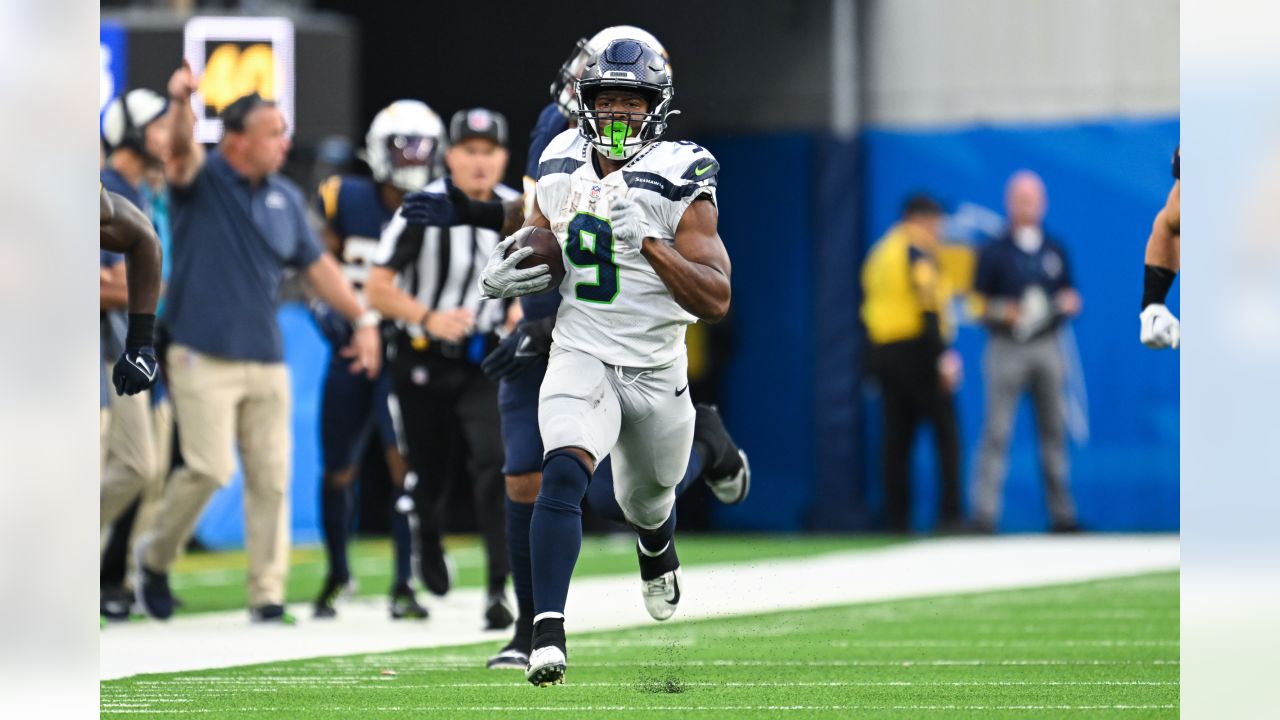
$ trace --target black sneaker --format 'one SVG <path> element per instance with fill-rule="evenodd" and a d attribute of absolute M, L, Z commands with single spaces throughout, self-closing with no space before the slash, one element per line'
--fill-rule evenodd
<path fill-rule="evenodd" d="M 142 541 L 135 544 L 135 555 L 136 575 L 134 583 L 135 599 L 138 605 L 150 616 L 159 620 L 166 620 L 172 616 L 174 609 L 174 599 L 169 586 L 168 573 L 154 572 L 145 566 L 144 559 L 148 541 Z"/>
<path fill-rule="evenodd" d="M 489 669 L 515 669 L 524 670 L 528 667 L 530 651 L 532 646 L 533 626 L 531 621 L 522 615 L 515 623 L 515 630 L 512 640 L 495 655 L 488 660 L 485 666 Z"/>
<path fill-rule="evenodd" d="M 121 585 L 111 585 L 100 589 L 100 614 L 102 618 L 114 622 L 123 622 L 129 619 L 134 600 L 133 593 Z"/>
<path fill-rule="evenodd" d="M 250 616 L 251 622 L 258 623 L 269 624 L 292 625 L 296 624 L 296 618 L 288 612 L 284 606 L 277 604 L 267 604 L 250 608 Z"/>
<path fill-rule="evenodd" d="M 443 597 L 448 593 L 451 587 L 453 572 L 451 564 L 445 554 L 440 537 L 436 535 L 433 539 L 425 538 L 419 544 L 418 550 L 419 556 L 419 567 L 423 583 L 427 590 L 436 596 Z"/>
<path fill-rule="evenodd" d="M 504 592 L 498 592 L 489 595 L 485 617 L 485 630 L 500 630 L 510 627 L 515 620 Z"/>
<path fill-rule="evenodd" d="M 534 625 L 533 634 L 533 649 L 529 657 L 529 664 L 526 670 L 526 679 L 533 684 L 542 687 L 563 683 L 567 667 L 566 647 L 563 618 L 546 618 Z"/>
<path fill-rule="evenodd" d="M 637 554 L 639 561 L 642 584 L 642 595 L 646 609 L 655 620 L 663 621 L 674 615 L 680 600 L 680 563 L 672 540 L 659 556 L 649 556 L 642 549 L 642 545 L 637 541 Z"/>
<path fill-rule="evenodd" d="M 751 473 L 747 455 L 736 445 L 726 429 L 716 407 L 702 404 L 695 406 L 696 418 L 695 423 L 694 442 L 702 445 L 706 453 L 702 477 L 720 502 L 730 505 L 741 503 L 750 492 Z"/>
<path fill-rule="evenodd" d="M 313 616 L 318 619 L 328 619 L 335 618 L 337 614 L 336 607 L 336 601 L 347 588 L 350 581 L 349 578 L 340 580 L 328 575 L 321 591 L 314 604 Z"/>
<path fill-rule="evenodd" d="M 392 588 L 390 599 L 390 615 L 393 620 L 404 619 L 425 619 L 429 617 L 429 610 L 419 603 L 412 588 L 406 582 Z"/>

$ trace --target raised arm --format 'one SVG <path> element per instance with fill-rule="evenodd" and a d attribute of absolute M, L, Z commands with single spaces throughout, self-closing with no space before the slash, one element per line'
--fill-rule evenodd
<path fill-rule="evenodd" d="M 731 263 L 717 230 L 718 212 L 710 198 L 702 197 L 692 203 L 683 215 L 676 230 L 674 243 L 646 237 L 640 249 L 680 306 L 704 322 L 714 323 L 724 318 L 728 312 L 731 300 Z"/>
<path fill-rule="evenodd" d="M 164 121 L 170 124 L 170 152 L 165 164 L 166 179 L 172 186 L 183 187 L 190 185 L 203 165 L 205 158 L 204 148 L 194 140 L 195 115 L 190 102 L 191 96 L 198 88 L 198 82 L 194 76 L 188 62 L 184 59 L 182 67 L 174 72 L 168 84 L 169 104 Z"/>

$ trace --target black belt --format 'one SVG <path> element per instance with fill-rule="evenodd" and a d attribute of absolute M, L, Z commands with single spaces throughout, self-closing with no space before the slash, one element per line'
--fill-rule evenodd
<path fill-rule="evenodd" d="M 489 352 L 496 348 L 500 341 L 496 333 L 492 332 L 471 335 L 458 342 L 451 342 L 428 337 L 424 335 L 412 336 L 407 332 L 401 330 L 399 346 L 406 351 L 433 357 L 471 362 L 478 365 Z"/>

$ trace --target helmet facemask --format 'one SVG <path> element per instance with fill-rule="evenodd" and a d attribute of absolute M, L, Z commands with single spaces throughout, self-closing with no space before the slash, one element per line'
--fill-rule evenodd
<path fill-rule="evenodd" d="M 391 172 L 386 180 L 396 187 L 407 192 L 419 191 L 434 179 L 439 162 L 439 148 L 435 138 L 415 135 L 391 135 L 386 137 L 384 145 Z"/>
<path fill-rule="evenodd" d="M 602 53 L 591 60 L 577 86 L 579 130 L 603 157 L 616 161 L 626 161 L 633 157 L 645 146 L 659 139 L 666 130 L 673 90 L 665 59 L 649 47 L 638 41 L 623 39 L 612 42 Z M 600 94 L 612 90 L 638 94 L 647 101 L 647 112 L 628 112 L 620 110 L 596 110 L 595 103 Z"/>

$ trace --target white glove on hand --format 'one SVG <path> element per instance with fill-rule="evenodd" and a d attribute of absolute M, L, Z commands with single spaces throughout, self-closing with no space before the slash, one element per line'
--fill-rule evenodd
<path fill-rule="evenodd" d="M 641 250 L 644 234 L 642 218 L 642 210 L 638 204 L 624 197 L 613 198 L 610 207 L 612 231 L 615 239 L 619 241 L 624 249 Z"/>
<path fill-rule="evenodd" d="M 1140 339 L 1143 345 L 1155 349 L 1162 349 L 1167 348 L 1178 349 L 1180 341 L 1180 328 L 1178 319 L 1162 304 L 1150 304 L 1140 314 L 1141 327 L 1140 332 Z"/>
<path fill-rule="evenodd" d="M 514 237 L 509 237 L 495 246 L 484 269 L 479 276 L 478 282 L 481 295 L 491 298 L 508 298 L 537 293 L 547 289 L 551 282 L 549 265 L 543 264 L 530 268 L 520 269 L 515 266 L 534 252 L 532 247 L 524 247 L 504 258 L 506 251 L 515 241 Z"/>

